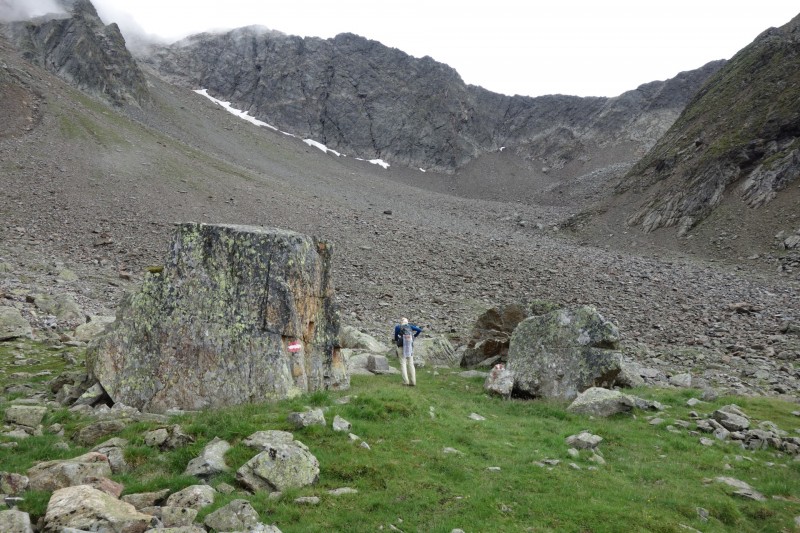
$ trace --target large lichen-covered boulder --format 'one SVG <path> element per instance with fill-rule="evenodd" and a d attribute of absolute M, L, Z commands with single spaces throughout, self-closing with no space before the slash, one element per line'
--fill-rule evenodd
<path fill-rule="evenodd" d="M 147 275 L 140 291 L 127 296 L 119 308 L 116 321 L 87 354 L 87 367 L 113 400 L 147 411 L 163 412 L 171 408 L 188 410 L 281 399 L 316 390 L 348 388 L 349 380 L 338 343 L 339 317 L 334 305 L 330 269 L 332 247 L 327 242 L 289 231 L 248 226 L 185 223 L 179 225 L 162 270 Z M 298 340 L 302 349 L 293 353 L 287 347 Z"/>
<path fill-rule="evenodd" d="M 572 400 L 582 391 L 595 386 L 611 386 L 620 370 L 621 354 L 618 350 L 619 334 L 617 326 L 606 320 L 591 305 L 557 310 L 541 316 L 532 316 L 522 321 L 515 329 L 510 342 L 507 368 L 514 376 L 514 395 L 526 397 L 545 397 Z"/>

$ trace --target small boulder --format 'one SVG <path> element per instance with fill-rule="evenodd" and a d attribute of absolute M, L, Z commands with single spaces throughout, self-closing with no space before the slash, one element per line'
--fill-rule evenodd
<path fill-rule="evenodd" d="M 200 477 L 207 477 L 230 470 L 225 461 L 225 453 L 232 447 L 228 442 L 215 437 L 212 441 L 207 444 L 199 456 L 189 462 L 184 474 Z"/>
<path fill-rule="evenodd" d="M 319 463 L 316 457 L 305 448 L 291 444 L 280 444 L 276 443 L 254 457 L 237 471 L 237 480 L 249 490 L 253 491 L 264 490 L 271 492 L 302 487 L 316 483 L 319 473 Z"/>
<path fill-rule="evenodd" d="M 500 396 L 507 399 L 511 397 L 514 384 L 514 377 L 512 373 L 501 364 L 497 364 L 488 375 L 483 386 L 488 393 Z"/>
<path fill-rule="evenodd" d="M 115 321 L 115 317 L 113 316 L 91 315 L 88 322 L 80 325 L 75 329 L 75 340 L 83 342 L 89 342 L 103 334 L 107 326 Z"/>
<path fill-rule="evenodd" d="M 198 514 L 198 509 L 183 507 L 164 506 L 160 508 L 160 516 L 163 526 L 169 528 L 191 526 L 195 520 Z"/>
<path fill-rule="evenodd" d="M 300 413 L 301 412 L 294 412 L 289 414 L 287 418 L 289 423 L 293 424 L 296 429 L 301 429 L 313 425 L 321 425 L 325 427 L 326 423 L 322 409 L 313 409 L 308 411 Z"/>
<path fill-rule="evenodd" d="M 169 496 L 165 505 L 172 507 L 184 507 L 199 510 L 213 503 L 217 492 L 214 488 L 207 485 L 192 485 Z"/>
<path fill-rule="evenodd" d="M 618 391 L 596 387 L 592 387 L 578 395 L 572 403 L 568 406 L 567 410 L 574 413 L 593 416 L 608 417 L 619 413 L 630 412 L 634 406 L 633 400 L 628 396 Z"/>
<path fill-rule="evenodd" d="M 389 351 L 390 347 L 380 342 L 373 337 L 360 331 L 353 327 L 348 325 L 340 326 L 339 335 L 339 339 L 341 347 L 347 349 L 362 350 L 377 354 L 383 354 Z"/>
<path fill-rule="evenodd" d="M 738 412 L 728 408 L 724 407 L 715 411 L 712 415 L 714 419 L 726 429 L 734 432 L 748 429 L 750 425 L 749 419 Z"/>
<path fill-rule="evenodd" d="M 37 428 L 41 423 L 44 417 L 47 412 L 47 408 L 43 406 L 27 405 L 12 405 L 6 409 L 5 416 L 5 421 L 11 424 L 33 428 Z"/>
<path fill-rule="evenodd" d="M 106 456 L 96 452 L 90 452 L 71 459 L 50 461 L 39 463 L 28 470 L 29 486 L 30 490 L 53 491 L 63 488 L 87 483 L 90 478 L 110 478 L 112 474 L 111 467 Z"/>
<path fill-rule="evenodd" d="M 154 517 L 137 511 L 133 506 L 117 499 L 101 491 L 86 485 L 79 485 L 56 490 L 51 496 L 43 522 L 43 531 L 49 533 L 60 532 L 68 529 L 133 533 L 140 533 L 156 525 Z"/>
<path fill-rule="evenodd" d="M 603 438 L 597 435 L 592 434 L 587 431 L 584 431 L 578 434 L 569 436 L 565 439 L 565 443 L 572 448 L 579 449 L 595 449 L 603 440 Z"/>
<path fill-rule="evenodd" d="M 10 472 L 0 472 L 0 494 L 13 495 L 21 494 L 29 487 L 29 478 L 21 474 Z"/>
<path fill-rule="evenodd" d="M 338 432 L 347 431 L 349 432 L 352 426 L 352 424 L 346 420 L 337 415 L 335 415 L 333 423 L 333 430 Z"/>
<path fill-rule="evenodd" d="M 373 374 L 391 374 L 394 369 L 389 365 L 388 360 L 385 356 L 370 354 L 367 356 L 366 369 Z"/>
<path fill-rule="evenodd" d="M 276 444 L 300 444 L 299 441 L 295 441 L 292 433 L 284 431 L 274 430 L 268 430 L 266 431 L 259 431 L 252 434 L 245 439 L 242 443 L 246 446 L 262 451 L 263 451 Z"/>
<path fill-rule="evenodd" d="M 112 419 L 110 420 L 102 420 L 92 423 L 78 431 L 73 438 L 77 443 L 88 446 L 91 445 L 103 438 L 121 432 L 127 425 L 128 421 L 121 419 Z"/>
<path fill-rule="evenodd" d="M 128 441 L 124 439 L 115 437 L 93 447 L 91 451 L 103 454 L 107 457 L 113 473 L 116 474 L 127 471 L 128 465 L 124 456 L 124 449 L 127 445 Z"/>
<path fill-rule="evenodd" d="M 0 530 L 4 533 L 34 533 L 29 514 L 15 509 L 0 511 Z"/>
<path fill-rule="evenodd" d="M 453 366 L 458 366 L 459 361 L 454 348 L 448 339 L 439 336 L 428 338 L 419 338 L 414 341 L 414 354 L 415 366 L 423 366 L 427 365 L 448 367 Z"/>
<path fill-rule="evenodd" d="M 32 330 L 31 326 L 28 322 L 16 308 L 8 306 L 0 306 L 0 341 L 23 337 L 28 338 L 32 338 Z"/>
<path fill-rule="evenodd" d="M 259 516 L 248 500 L 241 499 L 237 499 L 211 513 L 205 518 L 204 523 L 207 527 L 211 528 L 216 531 L 244 531 L 249 529 L 259 523 Z"/>

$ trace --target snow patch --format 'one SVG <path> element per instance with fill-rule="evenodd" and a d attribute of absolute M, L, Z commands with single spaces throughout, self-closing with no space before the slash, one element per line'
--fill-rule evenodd
<path fill-rule="evenodd" d="M 230 102 L 224 102 L 209 95 L 207 89 L 202 89 L 193 91 L 209 99 L 213 102 L 219 105 L 232 114 L 256 125 L 266 127 L 275 131 L 279 131 L 277 128 L 267 123 L 257 119 L 251 116 L 245 111 L 238 110 L 232 107 Z"/>
<path fill-rule="evenodd" d="M 325 153 L 330 152 L 338 157 L 342 155 L 342 154 L 334 150 L 330 149 L 326 146 L 318 142 L 311 139 L 304 139 L 303 142 L 310 146 L 316 147 Z"/>

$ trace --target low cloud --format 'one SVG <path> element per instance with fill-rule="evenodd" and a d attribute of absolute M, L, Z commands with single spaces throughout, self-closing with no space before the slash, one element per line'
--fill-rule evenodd
<path fill-rule="evenodd" d="M 21 20 L 27 20 L 31 18 L 51 14 L 60 14 L 66 11 L 60 4 L 53 0 L 0 0 L 0 21 L 7 22 Z"/>

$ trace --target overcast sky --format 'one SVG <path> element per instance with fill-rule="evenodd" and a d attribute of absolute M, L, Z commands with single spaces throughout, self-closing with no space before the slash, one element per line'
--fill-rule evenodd
<path fill-rule="evenodd" d="M 784 25 L 800 12 L 800 4 L 794 0 L 671 0 L 663 3 L 644 0 L 550 0 L 546 1 L 498 0 L 473 2 L 433 0 L 407 0 L 389 3 L 378 0 L 308 0 L 298 1 L 214 0 L 93 0 L 104 22 L 117 22 L 126 33 L 137 29 L 172 40 L 197 32 L 258 24 L 288 34 L 329 38 L 346 31 L 373 39 L 417 57 L 428 55 L 455 68 L 466 82 L 505 94 L 539 95 L 557 93 L 585 96 L 614 96 L 648 81 L 667 79 L 682 71 L 694 69 L 714 59 L 728 59 L 768 27 Z M 0 6 L 20 2 L 30 5 L 50 0 L 0 0 Z"/>

